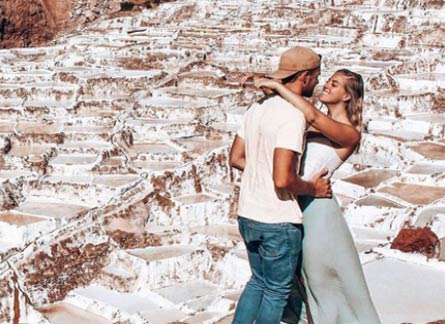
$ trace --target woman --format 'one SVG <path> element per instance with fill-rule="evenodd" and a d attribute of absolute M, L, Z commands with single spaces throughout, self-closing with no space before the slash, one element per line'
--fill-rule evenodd
<path fill-rule="evenodd" d="M 317 199 L 305 196 L 299 198 L 304 217 L 305 237 L 303 243 L 303 275 L 309 307 L 308 320 L 318 324 L 347 324 L 351 323 L 372 324 L 380 322 L 369 294 L 358 255 L 350 232 L 335 198 L 329 199 Z M 328 109 L 328 115 L 324 114 L 301 96 L 296 95 L 278 81 L 263 78 L 255 80 L 255 86 L 268 92 L 275 91 L 304 113 L 307 121 L 313 127 L 308 131 L 306 151 L 302 161 L 301 174 L 304 179 L 310 179 L 313 174 L 324 168 L 329 168 L 329 176 L 337 168 L 354 152 L 358 149 L 361 137 L 363 96 L 364 92 L 363 81 L 360 75 L 345 69 L 337 71 L 327 82 L 319 99 Z M 295 287 L 282 319 L 287 323 L 299 323 L 299 314 L 298 305 L 302 301 L 295 292 L 299 289 Z"/>

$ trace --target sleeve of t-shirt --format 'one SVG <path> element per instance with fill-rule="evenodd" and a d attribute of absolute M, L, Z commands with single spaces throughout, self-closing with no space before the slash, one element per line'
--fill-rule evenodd
<path fill-rule="evenodd" d="M 295 110 L 291 113 L 286 116 L 286 118 L 277 130 L 276 138 L 275 147 L 287 149 L 298 153 L 302 154 L 303 150 L 304 140 L 304 134 L 306 126 L 306 122 L 303 114 L 294 108 Z"/>
<path fill-rule="evenodd" d="M 238 128 L 237 135 L 242 138 L 245 139 L 245 127 L 246 113 L 245 113 L 242 119 L 242 121 L 240 127 Z"/>

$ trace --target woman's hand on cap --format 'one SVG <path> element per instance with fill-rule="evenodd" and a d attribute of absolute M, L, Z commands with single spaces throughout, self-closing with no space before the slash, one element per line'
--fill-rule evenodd
<path fill-rule="evenodd" d="M 272 79 L 262 78 L 254 80 L 254 84 L 256 88 L 260 89 L 261 88 L 268 88 L 274 90 L 276 90 L 280 83 Z"/>

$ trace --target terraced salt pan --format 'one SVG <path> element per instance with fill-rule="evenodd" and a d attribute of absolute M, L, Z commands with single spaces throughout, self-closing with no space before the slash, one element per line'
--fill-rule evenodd
<path fill-rule="evenodd" d="M 391 170 L 387 170 L 384 169 L 380 170 L 368 170 L 364 172 L 357 174 L 347 178 L 343 178 L 342 181 L 346 181 L 363 187 L 368 189 L 369 188 L 378 186 L 379 184 L 392 178 L 397 174 L 397 171 Z"/>
<path fill-rule="evenodd" d="M 62 128 L 64 132 L 87 133 L 111 133 L 113 129 L 113 126 L 109 126 L 91 125 L 66 125 Z"/>
<path fill-rule="evenodd" d="M 7 122 L 4 122 L 0 123 L 0 132 L 3 133 L 12 133 L 16 124 L 15 123 Z"/>
<path fill-rule="evenodd" d="M 445 160 L 445 145 L 440 144 L 436 143 L 431 143 L 427 142 L 429 143 L 421 143 L 410 146 L 410 149 L 423 156 L 429 159 L 434 160 Z"/>
<path fill-rule="evenodd" d="M 388 232 L 388 235 L 392 237 L 403 227 L 410 218 L 405 215 L 409 212 L 408 208 L 400 209 L 402 208 L 396 208 L 376 206 L 358 206 L 351 204 L 344 210 L 344 216 L 349 226 L 352 227 L 374 229 Z M 359 236 L 356 240 L 360 241 Z"/>
<path fill-rule="evenodd" d="M 194 101 L 161 96 L 155 96 L 150 98 L 144 99 L 140 99 L 138 102 L 140 105 L 150 107 L 156 107 L 163 108 L 167 107 L 178 108 L 195 108 L 204 107 L 208 104 L 204 101 L 200 102 L 199 100 L 192 100 Z"/>
<path fill-rule="evenodd" d="M 44 218 L 23 214 L 15 212 L 1 212 L 0 215 L 0 222 L 9 223 L 7 224 L 16 225 L 28 225 L 45 220 Z"/>
<path fill-rule="evenodd" d="M 164 246 L 162 247 L 151 247 L 143 249 L 128 250 L 128 253 L 149 262 L 157 261 L 165 259 L 174 258 L 184 255 L 187 255 L 197 250 L 196 248 L 189 246 Z"/>
<path fill-rule="evenodd" d="M 1 170 L 0 173 L 0 179 L 1 181 L 6 180 L 13 180 L 22 177 L 32 177 L 32 173 L 30 171 L 26 170 Z"/>
<path fill-rule="evenodd" d="M 421 132 L 413 131 L 409 131 L 401 129 L 398 129 L 394 130 L 383 130 L 371 132 L 375 135 L 382 136 L 399 141 L 405 142 L 412 141 L 418 141 L 426 139 L 426 134 Z"/>
<path fill-rule="evenodd" d="M 38 310 L 43 313 L 49 320 L 51 324 L 76 324 L 83 323 L 106 324 L 111 324 L 112 321 L 100 316 L 91 313 L 87 311 L 70 304 L 61 302 L 63 303 L 60 303 L 42 307 Z"/>
<path fill-rule="evenodd" d="M 439 199 L 443 199 L 445 196 L 445 187 L 434 187 L 414 184 L 400 183 L 394 183 L 389 186 L 384 187 L 378 190 L 380 192 L 387 193 L 400 198 L 410 203 L 418 205 L 425 205 L 430 204 Z"/>
<path fill-rule="evenodd" d="M 123 256 L 133 264 L 132 269 L 137 270 L 138 276 L 137 287 L 143 291 L 150 289 L 163 287 L 167 285 L 172 285 L 189 280 L 203 278 L 209 270 L 211 262 L 211 257 L 209 253 L 202 249 L 198 249 L 196 246 L 178 245 L 151 247 L 127 250 Z"/>
<path fill-rule="evenodd" d="M 51 164 L 54 165 L 88 165 L 92 164 L 97 160 L 97 156 L 88 154 L 78 155 L 68 154 L 70 155 L 58 155 L 55 159 L 51 160 Z"/>
<path fill-rule="evenodd" d="M 29 242 L 36 239 L 43 234 L 51 231 L 55 229 L 55 223 L 45 218 L 14 211 L 8 212 L 0 212 L 0 242 L 4 245 L 2 251 L 6 251 L 13 247 L 20 247 Z"/>
<path fill-rule="evenodd" d="M 97 153 L 103 150 L 109 150 L 113 148 L 112 144 L 102 141 L 64 141 L 59 147 L 59 154 L 63 156 L 70 155 L 74 153 L 90 153 L 90 156 L 94 156 L 91 153 Z"/>
<path fill-rule="evenodd" d="M 384 90 L 376 92 L 372 92 L 369 94 L 371 102 L 376 101 L 382 104 L 383 107 L 397 107 L 402 114 L 409 114 L 407 115 L 415 114 L 421 112 L 429 113 L 434 102 L 434 96 L 431 91 L 423 90 L 400 90 L 397 92 L 397 96 L 394 96 L 394 92 L 389 90 Z"/>
<path fill-rule="evenodd" d="M 20 122 L 16 125 L 15 129 L 20 133 L 27 134 L 42 134 L 60 133 L 62 129 L 62 125 L 61 125 L 57 123 L 51 123 L 31 122 Z"/>
<path fill-rule="evenodd" d="M 408 119 L 422 121 L 432 123 L 445 123 L 445 115 L 440 113 L 430 113 L 426 114 L 422 113 L 422 114 L 409 115 L 405 117 Z"/>
<path fill-rule="evenodd" d="M 19 206 L 15 211 L 30 215 L 32 215 L 50 218 L 67 219 L 74 217 L 80 214 L 85 213 L 90 209 L 84 206 L 72 204 L 64 203 L 51 202 L 35 201 L 26 201 Z"/>
<path fill-rule="evenodd" d="M 178 197 L 174 198 L 174 200 L 184 204 L 192 204 L 203 203 L 212 201 L 216 199 L 216 197 L 205 194 L 198 194 L 194 195 Z"/>
<path fill-rule="evenodd" d="M 445 172 L 445 164 L 421 163 L 417 163 L 410 167 L 406 170 L 407 173 L 416 174 L 431 175 L 436 174 L 440 174 Z"/>
<path fill-rule="evenodd" d="M 193 88 L 164 88 L 164 92 L 165 91 L 170 94 L 174 95 L 183 96 L 187 96 L 207 98 L 217 98 L 240 92 L 238 91 L 240 90 L 236 91 L 227 89 L 217 89 L 219 88 L 211 89 L 202 89 L 198 90 Z"/>
<path fill-rule="evenodd" d="M 50 151 L 52 148 L 56 148 L 52 145 L 41 145 L 35 144 L 31 145 L 27 144 L 29 145 L 13 145 L 8 153 L 7 157 L 12 156 L 19 157 L 23 157 L 37 155 L 41 155 L 45 153 Z"/>
<path fill-rule="evenodd" d="M 94 176 L 92 183 L 98 185 L 102 185 L 115 188 L 122 186 L 128 185 L 132 183 L 137 180 L 141 179 L 140 176 L 136 175 L 102 175 L 98 176 Z"/>
<path fill-rule="evenodd" d="M 367 196 L 366 196 L 355 201 L 356 206 L 372 206 L 379 207 L 398 208 L 404 208 L 404 206 L 397 203 L 386 198 L 378 196 L 372 194 Z"/>
<path fill-rule="evenodd" d="M 427 90 L 434 91 L 439 87 L 445 87 L 445 73 L 420 73 L 418 74 L 411 74 L 397 75 L 396 77 L 401 89 Z"/>
<path fill-rule="evenodd" d="M 181 320 L 187 317 L 187 315 L 179 310 L 177 309 L 160 309 L 162 310 L 158 310 L 143 312 L 142 311 L 141 316 L 153 324 L 167 324 L 175 322 L 181 322 Z"/>
<path fill-rule="evenodd" d="M 104 304 L 112 306 L 127 313 L 132 314 L 154 310 L 161 308 L 161 305 L 157 303 L 152 299 L 147 296 L 141 295 L 134 293 L 122 293 L 99 286 L 87 286 L 89 287 L 78 288 L 73 291 L 74 294 L 93 300 L 97 300 Z"/>
<path fill-rule="evenodd" d="M 445 303 L 445 287 L 443 283 L 445 279 L 445 274 L 442 269 L 405 262 L 390 258 L 386 258 L 370 262 L 364 265 L 365 276 L 375 305 L 380 317 L 382 324 L 405 323 L 425 323 L 435 321 L 444 317 L 443 306 Z M 385 273 L 384 277 L 381 273 Z"/>
<path fill-rule="evenodd" d="M 400 166 L 406 164 L 406 159 L 398 141 L 365 133 L 363 136 L 360 154 L 354 154 L 349 157 L 348 162 L 354 164 L 373 166 L 377 168 L 391 168 L 396 169 Z"/>
<path fill-rule="evenodd" d="M 237 225 L 220 225 L 202 226 L 194 227 L 190 228 L 190 232 L 208 236 L 214 236 L 219 238 L 223 238 L 235 241 L 242 241 L 242 238 L 239 232 Z"/>
<path fill-rule="evenodd" d="M 139 169 L 154 171 L 161 171 L 172 170 L 178 168 L 179 168 L 184 165 L 180 162 L 158 162 L 138 161 L 133 161 L 129 164 L 132 166 Z"/>
<path fill-rule="evenodd" d="M 177 167 L 181 165 L 182 157 L 181 152 L 173 146 L 167 144 L 159 143 L 135 143 L 127 150 L 127 154 L 129 155 L 132 160 L 131 164 L 135 167 L 142 168 L 154 169 L 160 170 Z"/>
<path fill-rule="evenodd" d="M 203 312 L 205 313 L 198 314 L 194 316 L 188 317 L 189 318 L 185 319 L 186 323 L 192 324 L 196 324 L 205 323 L 206 321 L 210 321 L 212 319 L 216 319 L 219 317 L 221 317 L 221 314 L 216 312 Z"/>
<path fill-rule="evenodd" d="M 231 142 L 218 140 L 210 141 L 203 137 L 198 136 L 185 139 L 181 139 L 177 141 L 180 145 L 184 147 L 187 151 L 200 155 L 210 151 L 219 147 L 227 146 Z"/>
<path fill-rule="evenodd" d="M 9 240 L 8 240 L 4 242 L 1 239 L 0 242 L 0 260 L 4 259 L 3 258 L 3 253 L 7 253 L 16 248 L 19 246 L 20 242 Z M 17 237 L 16 233 L 12 233 L 16 236 Z M 19 238 L 20 240 L 20 237 Z"/>
<path fill-rule="evenodd" d="M 155 292 L 177 304 L 183 303 L 190 300 L 210 295 L 216 295 L 218 292 L 218 287 L 214 285 L 204 281 L 192 281 L 187 283 L 179 284 L 174 286 L 162 288 L 154 291 Z"/>
<path fill-rule="evenodd" d="M 190 195 L 178 197 L 171 199 L 176 208 L 170 209 L 168 214 L 158 207 L 152 208 L 153 216 L 148 219 L 150 224 L 161 225 L 181 225 L 196 226 L 212 224 L 220 224 L 222 221 L 228 223 L 230 220 L 224 217 L 229 214 L 230 208 L 230 201 L 226 199 L 208 195 L 209 194 L 196 194 L 194 195 Z"/>
<path fill-rule="evenodd" d="M 215 323 L 216 324 L 231 324 L 233 320 L 234 315 L 231 315 L 227 316 L 220 320 Z"/>

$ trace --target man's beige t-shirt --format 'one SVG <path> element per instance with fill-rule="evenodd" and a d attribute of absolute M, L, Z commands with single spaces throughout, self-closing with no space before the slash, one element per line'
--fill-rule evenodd
<path fill-rule="evenodd" d="M 302 223 L 302 214 L 295 196 L 289 192 L 276 190 L 273 180 L 273 158 L 275 148 L 284 148 L 301 154 L 303 152 L 304 136 L 306 124 L 304 114 L 280 96 L 276 95 L 267 99 L 261 103 L 254 103 L 245 114 L 238 135 L 245 140 L 246 165 L 242 175 L 238 214 L 240 216 L 265 223 Z"/>

